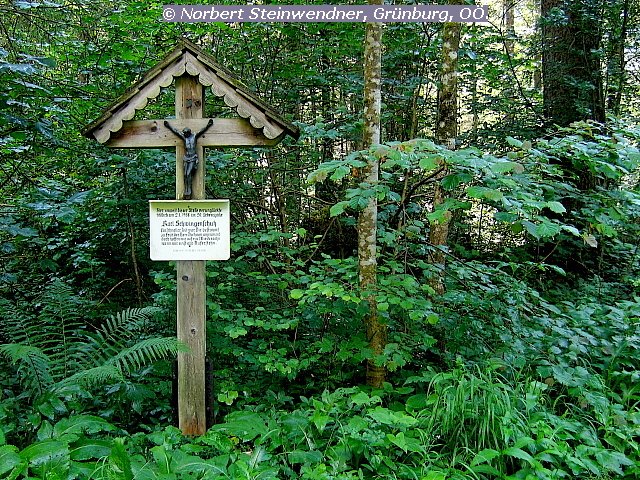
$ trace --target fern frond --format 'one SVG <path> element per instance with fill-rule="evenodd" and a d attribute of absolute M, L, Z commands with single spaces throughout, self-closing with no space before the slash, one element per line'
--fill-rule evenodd
<path fill-rule="evenodd" d="M 9 359 L 12 364 L 17 364 L 19 373 L 23 378 L 23 383 L 33 388 L 37 388 L 41 394 L 53 384 L 53 378 L 51 373 L 50 358 L 39 348 L 34 346 L 18 344 L 13 343 L 0 345 L 0 353 Z"/>
<path fill-rule="evenodd" d="M 59 331 L 58 328 L 71 329 L 84 326 L 84 322 L 80 320 L 84 315 L 89 304 L 89 302 L 75 294 L 72 287 L 60 280 L 56 280 L 51 284 L 47 286 L 36 304 L 39 313 L 38 318 L 43 326 Z"/>
<path fill-rule="evenodd" d="M 54 392 L 63 391 L 68 385 L 81 385 L 84 387 L 91 387 L 105 384 L 111 382 L 117 382 L 125 380 L 122 370 L 116 365 L 103 365 L 100 366 L 80 371 L 56 383 L 51 389 Z"/>
<path fill-rule="evenodd" d="M 116 365 L 124 372 L 130 372 L 139 368 L 146 364 L 162 359 L 175 356 L 180 351 L 188 353 L 189 349 L 175 338 L 171 337 L 164 338 L 151 338 L 143 340 L 130 347 L 123 350 L 116 355 L 105 362 L 105 365 Z"/>
<path fill-rule="evenodd" d="M 156 360 L 175 356 L 177 352 L 184 349 L 175 338 L 150 338 L 132 345 L 134 338 L 144 331 L 148 320 L 158 309 L 153 307 L 127 309 L 109 318 L 93 331 L 85 320 L 87 309 L 90 303 L 75 295 L 72 288 L 59 280 L 45 288 L 36 302 L 10 302 L 0 300 L 0 324 L 0 335 L 11 342 L 0 346 L 0 354 L 16 365 L 26 387 L 32 390 L 31 394 L 39 395 L 46 392 L 56 394 L 112 382 L 121 382 L 126 374 Z"/>
<path fill-rule="evenodd" d="M 12 304 L 4 301 L 0 306 L 0 314 L 7 320 L 0 325 L 4 338 L 12 343 L 38 348 L 49 360 L 49 373 L 53 382 L 67 376 L 76 371 L 76 366 L 70 361 L 69 354 L 75 344 L 84 341 L 85 322 L 81 320 L 85 314 L 90 303 L 73 293 L 73 289 L 68 285 L 58 280 L 44 288 L 43 292 L 35 301 Z M 38 376 L 38 371 L 32 374 Z"/>
<path fill-rule="evenodd" d="M 155 307 L 147 307 L 143 308 L 129 308 L 107 319 L 103 325 L 95 332 L 89 335 L 91 344 L 94 350 L 91 355 L 91 360 L 94 365 L 98 365 L 102 363 L 127 347 L 127 343 L 135 334 L 140 332 L 151 315 L 160 310 Z"/>
<path fill-rule="evenodd" d="M 0 317 L 2 321 L 0 324 L 0 331 L 4 340 L 12 343 L 31 344 L 30 337 L 38 332 L 38 327 L 39 322 L 29 320 L 34 316 L 28 314 L 25 310 L 24 306 L 20 306 L 6 300 L 0 300 Z"/>

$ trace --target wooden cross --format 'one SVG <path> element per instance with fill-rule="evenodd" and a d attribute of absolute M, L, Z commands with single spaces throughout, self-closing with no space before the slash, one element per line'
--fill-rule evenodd
<path fill-rule="evenodd" d="M 176 200 L 184 199 L 185 181 L 183 162 L 186 143 L 165 126 L 165 119 L 131 121 L 137 110 L 145 107 L 148 100 L 156 96 L 175 79 L 175 119 L 169 119 L 171 126 L 180 131 L 189 127 L 192 132 L 200 132 L 209 121 L 205 116 L 204 86 L 211 86 L 214 95 L 223 97 L 228 106 L 235 107 L 241 118 L 215 118 L 213 123 L 197 141 L 196 150 L 199 165 L 192 179 L 191 200 L 205 200 L 205 170 L 204 147 L 257 146 L 273 146 L 288 134 L 298 139 L 299 130 L 275 112 L 254 93 L 241 83 L 228 71 L 191 42 L 181 39 L 177 47 L 124 94 L 98 119 L 85 128 L 83 133 L 108 147 L 121 148 L 152 148 L 176 146 Z M 201 260 L 177 260 L 177 338 L 189 347 L 190 353 L 178 353 L 178 416 L 180 429 L 184 435 L 203 435 L 206 429 L 205 378 L 206 335 L 206 262 Z"/>

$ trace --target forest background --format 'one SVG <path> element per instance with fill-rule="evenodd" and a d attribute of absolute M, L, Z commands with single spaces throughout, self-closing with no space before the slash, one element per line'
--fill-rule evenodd
<path fill-rule="evenodd" d="M 308 23 L 178 24 L 161 22 L 162 2 L 5 1 L 0 6 L 0 328 L 3 376 L 0 380 L 0 478 L 232 479 L 484 479 L 637 478 L 640 471 L 638 240 L 638 172 L 639 6 L 636 0 L 523 1 L 491 3 L 490 24 L 390 23 L 381 27 L 382 42 L 363 42 L 371 27 L 354 23 Z M 174 152 L 161 150 L 111 151 L 80 135 L 83 128 L 184 36 L 204 49 L 301 129 L 300 140 L 287 139 L 274 149 L 207 151 L 207 197 L 232 200 L 232 259 L 207 264 L 208 354 L 210 358 L 212 426 L 203 437 L 183 437 L 174 426 L 171 399 L 172 358 L 181 347 L 175 341 L 175 266 L 148 257 L 148 199 L 174 199 Z M 363 284 L 358 224 L 375 203 L 375 282 Z M 143 111 L 150 118 L 173 118 L 173 95 L 170 86 Z M 236 116 L 219 98 L 209 94 L 207 117 Z M 365 58 L 381 58 L 381 82 L 365 82 Z M 365 119 L 362 111 L 380 94 L 381 108 Z"/>

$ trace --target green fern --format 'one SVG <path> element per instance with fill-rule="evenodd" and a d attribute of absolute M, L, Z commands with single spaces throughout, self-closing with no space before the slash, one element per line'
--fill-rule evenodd
<path fill-rule="evenodd" d="M 35 390 L 41 395 L 54 383 L 51 371 L 49 357 L 39 348 L 32 345 L 15 344 L 8 344 L 0 345 L 0 353 L 6 356 L 14 364 L 19 364 L 18 372 L 22 377 L 27 387 Z"/>
<path fill-rule="evenodd" d="M 60 282 L 54 282 L 43 293 L 34 305 L 16 305 L 5 301 L 0 304 L 0 333 L 5 340 L 12 340 L 0 346 L 0 354 L 16 365 L 24 386 L 34 396 L 60 393 L 73 385 L 79 385 L 86 388 L 121 381 L 130 373 L 145 365 L 161 359 L 175 356 L 178 352 L 188 350 L 174 338 L 148 338 L 135 342 L 151 316 L 157 311 L 152 307 L 128 309 L 109 318 L 96 330 L 82 317 L 90 307 L 90 303 L 75 295 L 70 287 Z"/>

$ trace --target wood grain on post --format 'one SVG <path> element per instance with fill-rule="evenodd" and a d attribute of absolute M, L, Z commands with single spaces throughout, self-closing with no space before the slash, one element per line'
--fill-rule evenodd
<path fill-rule="evenodd" d="M 179 427 L 184 435 L 203 435 L 206 431 L 205 378 L 206 336 L 206 313 L 205 300 L 206 290 L 205 261 L 177 261 L 177 338 L 186 344 L 191 353 L 178 353 L 178 407 Z M 198 119 L 203 117 L 204 94 L 202 86 L 194 76 L 184 75 L 176 79 L 176 119 Z M 205 199 L 205 171 L 203 147 L 197 144 L 196 151 L 200 162 L 192 180 L 192 200 Z M 184 141 L 176 146 L 176 199 L 183 199 L 184 186 L 183 159 L 185 152 Z"/>

